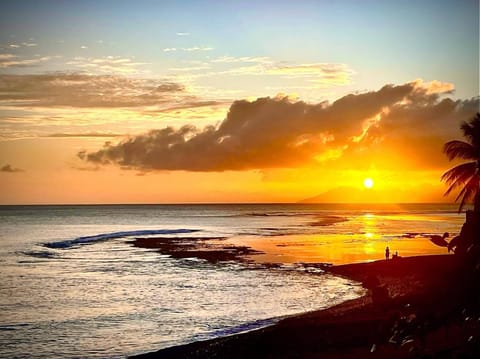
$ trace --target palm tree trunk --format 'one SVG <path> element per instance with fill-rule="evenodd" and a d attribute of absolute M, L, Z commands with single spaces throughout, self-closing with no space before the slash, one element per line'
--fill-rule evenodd
<path fill-rule="evenodd" d="M 477 192 L 474 199 L 474 211 L 476 214 L 480 214 L 480 189 L 477 189 Z"/>

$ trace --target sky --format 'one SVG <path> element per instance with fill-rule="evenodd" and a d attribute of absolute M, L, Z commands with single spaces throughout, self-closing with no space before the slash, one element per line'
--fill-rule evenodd
<path fill-rule="evenodd" d="M 442 173 L 452 166 L 442 153 L 442 145 L 450 139 L 461 139 L 460 124 L 479 111 L 479 9 L 478 0 L 392 1 L 118 1 L 1 1 L 0 10 L 0 204 L 97 203 L 295 202 L 310 198 L 324 202 L 422 202 L 453 201 L 443 197 Z M 364 187 L 366 177 L 373 179 L 373 188 Z"/>

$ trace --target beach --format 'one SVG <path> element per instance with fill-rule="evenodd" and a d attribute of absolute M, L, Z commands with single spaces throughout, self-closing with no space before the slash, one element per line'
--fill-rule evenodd
<path fill-rule="evenodd" d="M 361 282 L 368 291 L 366 295 L 327 309 L 298 315 L 285 319 L 270 327 L 216 339 L 191 343 L 133 357 L 138 359 L 159 358 L 390 358 L 478 358 L 480 354 L 480 311 L 477 281 L 472 283 L 473 277 L 467 277 L 456 257 L 452 255 L 433 255 L 401 258 L 393 260 L 334 266 L 328 268 L 329 272 Z"/>

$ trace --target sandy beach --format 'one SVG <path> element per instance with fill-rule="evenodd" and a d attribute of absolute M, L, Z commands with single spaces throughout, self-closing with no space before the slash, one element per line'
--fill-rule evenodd
<path fill-rule="evenodd" d="M 367 295 L 324 310 L 307 313 L 285 319 L 273 326 L 245 333 L 163 349 L 156 352 L 139 355 L 133 358 L 327 358 L 478 358 L 480 354 L 480 305 L 478 289 L 478 277 L 466 276 L 461 265 L 452 254 L 400 258 L 394 260 L 334 266 L 327 269 L 331 273 L 361 282 L 368 291 Z"/>

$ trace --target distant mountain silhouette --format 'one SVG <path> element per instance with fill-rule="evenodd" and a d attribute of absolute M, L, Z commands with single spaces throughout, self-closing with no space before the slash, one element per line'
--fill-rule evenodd
<path fill-rule="evenodd" d="M 342 186 L 330 190 L 316 196 L 304 199 L 298 202 L 303 203 L 349 203 L 360 202 L 364 203 L 373 202 L 378 202 L 378 192 L 374 188 L 370 189 L 362 189 L 351 187 L 346 186 Z"/>
<path fill-rule="evenodd" d="M 441 192 L 434 188 L 422 187 L 422 191 L 419 193 L 412 193 L 412 191 L 401 189 L 396 190 L 394 194 L 392 191 L 382 191 L 375 188 L 368 189 L 364 188 L 358 188 L 346 186 L 340 186 L 332 189 L 313 197 L 300 200 L 298 203 L 399 203 L 422 202 L 428 202 L 432 203 L 441 202 L 449 202 L 443 196 Z"/>

